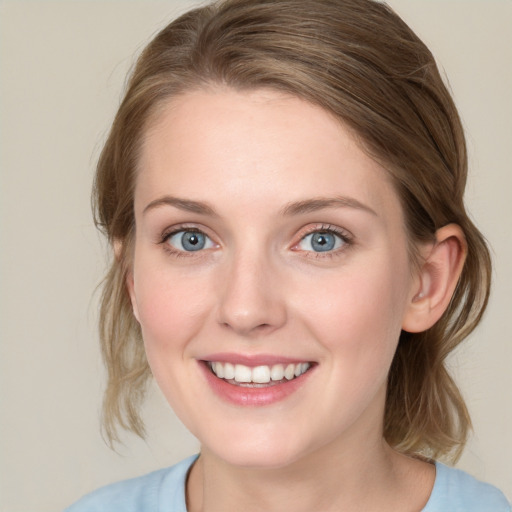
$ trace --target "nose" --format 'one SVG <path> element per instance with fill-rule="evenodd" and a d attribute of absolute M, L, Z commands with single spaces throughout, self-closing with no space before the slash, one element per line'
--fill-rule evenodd
<path fill-rule="evenodd" d="M 223 282 L 220 287 L 218 317 L 219 323 L 240 335 L 248 337 L 256 337 L 263 334 L 268 334 L 285 325 L 287 315 L 285 303 L 285 291 L 280 285 L 279 271 L 263 255 L 247 254 L 234 255 L 232 260 L 227 266 L 227 271 L 222 275 Z"/>

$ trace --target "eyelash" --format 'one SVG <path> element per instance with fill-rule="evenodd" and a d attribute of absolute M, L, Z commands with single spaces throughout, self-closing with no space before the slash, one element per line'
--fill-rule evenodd
<path fill-rule="evenodd" d="M 300 251 L 310 258 L 332 258 L 338 256 L 353 244 L 353 238 L 348 232 L 336 226 L 329 224 L 323 224 L 309 227 L 302 233 L 298 242 L 293 245 L 292 249 L 297 246 L 308 236 L 315 233 L 322 233 L 331 234 L 340 238 L 343 243 L 343 247 L 336 249 L 323 252 L 311 251 Z M 160 237 L 158 244 L 162 245 L 165 251 L 175 257 L 201 257 L 206 251 L 202 250 L 196 251 L 186 251 L 178 250 L 168 243 L 169 239 L 174 235 L 181 232 L 191 232 L 200 233 L 211 239 L 204 231 L 195 226 L 181 225 L 164 231 Z"/>
<path fill-rule="evenodd" d="M 174 235 L 181 232 L 187 232 L 200 233 L 211 239 L 204 231 L 194 226 L 181 225 L 168 230 L 163 232 L 158 243 L 163 246 L 163 250 L 174 257 L 199 257 L 203 255 L 205 251 L 201 250 L 197 251 L 183 251 L 176 249 L 168 243 L 169 239 Z"/>
<path fill-rule="evenodd" d="M 306 257 L 317 259 L 334 258 L 339 256 L 354 244 L 353 237 L 346 231 L 336 226 L 329 224 L 323 224 L 321 225 L 311 226 L 302 234 L 299 241 L 292 247 L 297 247 L 307 236 L 316 233 L 323 233 L 335 235 L 340 238 L 343 243 L 342 247 L 337 249 L 323 252 L 309 251 L 303 251 L 306 255 Z"/>

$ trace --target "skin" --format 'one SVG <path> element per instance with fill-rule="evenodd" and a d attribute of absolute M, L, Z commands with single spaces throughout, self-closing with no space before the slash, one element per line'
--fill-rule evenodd
<path fill-rule="evenodd" d="M 384 442 L 382 434 L 387 374 L 403 327 L 419 331 L 435 321 L 447 305 L 463 259 L 458 228 L 448 228 L 433 246 L 424 249 L 433 262 L 421 272 L 409 262 L 407 236 L 399 200 L 385 171 L 362 151 L 348 129 L 319 108 L 297 98 L 270 91 L 237 92 L 221 87 L 187 93 L 168 102 L 150 125 L 145 138 L 135 190 L 136 235 L 132 270 L 127 284 L 136 317 L 141 324 L 149 365 L 163 393 L 182 421 L 201 442 L 201 455 L 187 479 L 187 498 L 189 511 L 243 510 L 402 511 L 422 510 L 431 491 L 435 474 L 434 466 L 396 453 Z M 271 354 L 315 363 L 312 371 L 301 387 L 286 399 L 261 407 L 236 406 L 218 397 L 208 385 L 198 362 L 219 351 L 245 355 Z M 196 228 L 209 237 L 204 250 L 188 253 L 169 232 Z M 314 252 L 307 234 L 328 229 L 337 231 L 337 248 L 323 253 Z M 296 204 L 322 198 L 340 200 L 300 210 Z M 435 257 L 449 266 L 444 275 Z M 444 282 L 430 278 L 447 275 Z"/>

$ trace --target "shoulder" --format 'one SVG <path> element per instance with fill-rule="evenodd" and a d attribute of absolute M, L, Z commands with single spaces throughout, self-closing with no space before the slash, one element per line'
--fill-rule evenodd
<path fill-rule="evenodd" d="M 436 478 L 433 490 L 430 498 L 423 512 L 480 512 L 484 511 L 495 512 L 511 512 L 511 507 L 502 492 L 490 484 L 479 481 L 465 472 L 436 462 Z"/>
<path fill-rule="evenodd" d="M 138 512 L 168 510 L 172 512 L 186 512 L 185 499 L 185 483 L 187 472 L 198 456 L 192 456 L 171 467 L 162 469 L 143 476 L 108 485 L 90 493 L 68 508 L 63 512 Z"/>

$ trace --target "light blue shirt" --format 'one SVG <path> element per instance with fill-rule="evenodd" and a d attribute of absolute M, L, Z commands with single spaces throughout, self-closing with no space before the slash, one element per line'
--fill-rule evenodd
<path fill-rule="evenodd" d="M 511 512 L 511 506 L 501 491 L 489 484 L 477 480 L 465 472 L 436 462 L 436 476 L 434 486 L 430 498 L 422 512 Z"/>
<path fill-rule="evenodd" d="M 185 483 L 188 470 L 197 457 L 193 455 L 174 466 L 157 471 L 144 476 L 112 484 L 92 492 L 63 512 L 187 512 L 185 498 Z M 429 500 L 422 512 L 511 512 L 511 507 L 504 495 L 492 485 L 481 482 L 464 472 L 436 462 L 436 480 Z"/>

